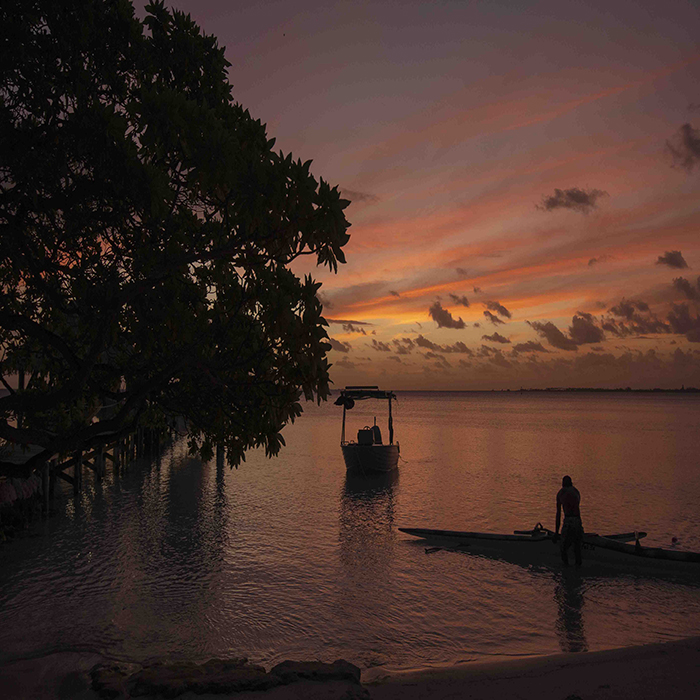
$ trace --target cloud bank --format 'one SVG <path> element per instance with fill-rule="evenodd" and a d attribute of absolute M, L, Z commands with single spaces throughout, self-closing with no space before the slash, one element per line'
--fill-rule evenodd
<path fill-rule="evenodd" d="M 333 338 L 329 338 L 330 345 L 332 350 L 335 350 L 344 353 L 348 353 L 353 347 L 348 343 L 344 343 Z"/>
<path fill-rule="evenodd" d="M 489 310 L 509 319 L 512 317 L 511 313 L 506 307 L 502 305 L 497 301 L 488 301 L 484 303 Z"/>
<path fill-rule="evenodd" d="M 483 314 L 492 324 L 497 325 L 502 324 L 506 323 L 497 316 L 488 310 L 484 310 Z"/>
<path fill-rule="evenodd" d="M 577 351 L 578 347 L 575 341 L 565 335 L 551 322 L 532 322 L 526 321 L 537 333 L 541 337 L 547 340 L 547 342 L 555 348 L 567 351 Z"/>
<path fill-rule="evenodd" d="M 467 295 L 458 296 L 460 295 L 450 293 L 449 295 L 453 302 L 457 304 L 466 307 L 471 306 L 466 296 Z"/>
<path fill-rule="evenodd" d="M 429 308 L 428 312 L 429 316 L 437 323 L 438 328 L 446 328 L 461 329 L 465 328 L 465 324 L 462 318 L 455 319 L 448 310 L 443 308 L 440 301 L 437 301 Z"/>
<path fill-rule="evenodd" d="M 567 209 L 577 211 L 586 214 L 596 208 L 599 199 L 608 196 L 608 193 L 602 190 L 594 189 L 587 190 L 576 187 L 564 190 L 555 188 L 553 195 L 547 196 L 543 196 L 541 204 L 535 206 L 542 211 L 553 211 L 559 209 Z"/>
<path fill-rule="evenodd" d="M 509 339 L 501 335 L 497 332 L 495 332 L 491 335 L 483 335 L 481 340 L 486 340 L 491 342 L 495 342 L 503 344 L 510 344 L 511 342 Z"/>
<path fill-rule="evenodd" d="M 700 162 L 700 131 L 695 129 L 688 123 L 682 125 L 672 139 L 666 142 L 666 146 L 672 157 L 674 166 L 683 168 L 689 172 Z"/>
<path fill-rule="evenodd" d="M 656 265 L 665 265 L 672 268 L 679 269 L 688 268 L 688 264 L 683 257 L 681 251 L 676 250 L 672 251 L 667 251 L 662 255 L 657 258 Z"/>
<path fill-rule="evenodd" d="M 682 277 L 673 279 L 673 287 L 682 292 L 688 300 L 696 300 L 700 298 L 700 277 L 698 277 L 697 286 L 693 286 L 688 280 Z"/>

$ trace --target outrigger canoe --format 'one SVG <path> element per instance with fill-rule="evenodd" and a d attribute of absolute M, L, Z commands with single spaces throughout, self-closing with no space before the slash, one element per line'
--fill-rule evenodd
<path fill-rule="evenodd" d="M 401 532 L 426 540 L 434 546 L 425 552 L 441 549 L 460 551 L 501 559 L 523 565 L 557 565 L 561 562 L 559 545 L 555 540 L 555 534 L 539 524 L 531 530 L 518 530 L 510 534 L 456 531 L 420 528 L 398 528 Z M 641 541 L 647 534 L 643 532 L 624 533 L 605 535 L 585 533 L 583 544 L 583 566 L 600 565 L 635 569 L 641 566 L 661 570 L 670 568 L 689 572 L 700 577 L 700 553 L 682 550 L 642 546 Z M 569 550 L 569 559 L 573 563 L 573 551 Z"/>

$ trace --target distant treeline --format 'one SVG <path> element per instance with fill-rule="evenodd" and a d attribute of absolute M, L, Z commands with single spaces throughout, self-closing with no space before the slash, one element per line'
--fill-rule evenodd
<path fill-rule="evenodd" d="M 640 393 L 700 393 L 700 388 L 682 386 L 681 388 L 669 389 L 656 388 L 650 389 L 632 389 L 631 387 L 603 388 L 570 387 L 566 388 L 552 387 L 542 389 L 540 388 L 501 389 L 481 390 L 442 390 L 438 389 L 428 390 L 420 389 L 396 390 L 400 394 L 424 393 L 431 394 L 459 394 L 514 393 L 537 392 L 542 393 L 553 392 L 557 393 L 568 392 L 586 392 L 609 393 L 617 392 Z M 330 394 L 334 396 L 340 394 L 340 390 L 334 388 Z"/>
<path fill-rule="evenodd" d="M 565 388 L 527 389 L 521 388 L 520 392 L 641 392 L 672 393 L 699 393 L 700 389 L 693 387 L 683 387 L 675 389 L 663 389 L 659 388 L 647 389 L 632 389 L 631 387 L 619 388 L 595 388 L 573 387 Z"/>

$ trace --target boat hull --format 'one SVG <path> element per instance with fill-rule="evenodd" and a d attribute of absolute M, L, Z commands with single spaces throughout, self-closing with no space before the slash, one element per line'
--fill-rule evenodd
<path fill-rule="evenodd" d="M 404 533 L 421 538 L 440 547 L 506 561 L 523 566 L 543 566 L 555 568 L 562 566 L 559 545 L 546 530 L 530 535 L 468 532 L 414 528 L 398 528 Z M 688 573 L 700 582 L 700 553 L 639 546 L 599 535 L 584 535 L 582 570 L 592 573 L 631 572 L 644 573 L 651 572 Z M 568 553 L 569 559 L 573 564 L 573 550 Z"/>
<path fill-rule="evenodd" d="M 351 443 L 341 446 L 346 468 L 350 472 L 361 474 L 382 473 L 390 472 L 398 467 L 399 448 L 397 444 L 381 445 L 360 445 Z"/>

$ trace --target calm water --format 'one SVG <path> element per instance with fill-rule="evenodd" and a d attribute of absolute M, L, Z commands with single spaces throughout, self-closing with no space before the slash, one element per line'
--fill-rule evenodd
<path fill-rule="evenodd" d="M 504 531 L 554 524 L 554 499 L 563 473 L 569 473 L 582 493 L 584 524 L 591 531 L 647 530 L 649 543 L 668 545 L 675 535 L 686 548 L 700 550 L 700 396 L 636 394 L 400 394 L 394 420 L 402 457 L 397 477 L 386 479 L 347 479 L 339 446 L 341 409 L 332 405 L 309 406 L 300 420 L 285 431 L 288 446 L 275 461 L 253 453 L 239 470 L 222 472 L 187 456 L 184 441 L 174 443 L 157 463 L 134 465 L 125 473 L 88 486 L 78 499 L 66 491 L 55 501 L 59 513 L 33 535 L 0 547 L 0 661 L 76 648 L 123 659 L 246 655 L 267 666 L 286 658 L 333 660 L 342 657 L 380 675 L 385 670 L 414 669 L 493 657 L 615 647 L 700 634 L 700 581 L 621 576 L 600 578 L 518 566 L 465 554 L 440 552 L 426 556 L 424 545 L 397 532 L 399 525 Z M 384 404 L 365 402 L 348 414 L 350 433 L 377 417 L 386 437 Z"/>

